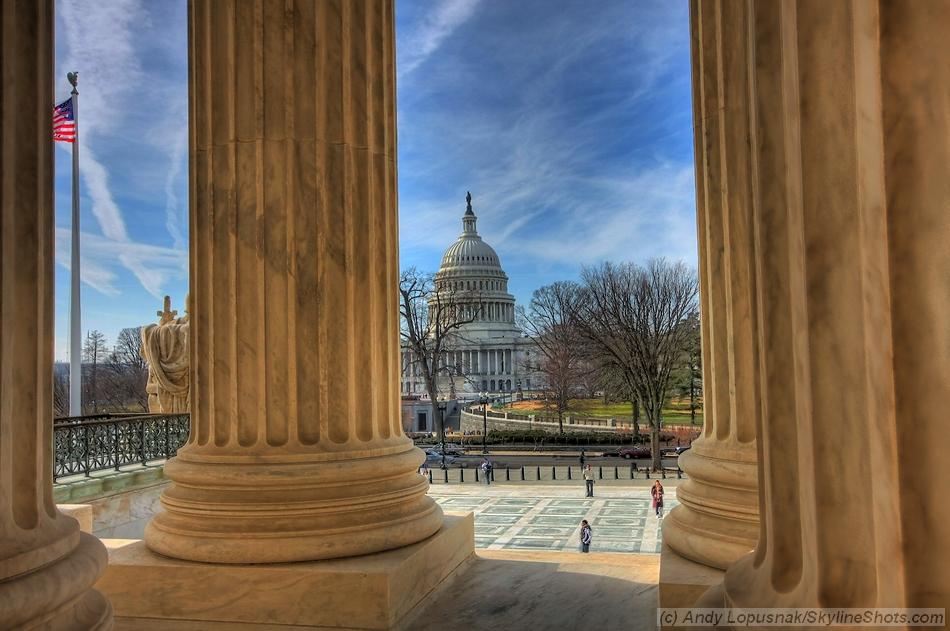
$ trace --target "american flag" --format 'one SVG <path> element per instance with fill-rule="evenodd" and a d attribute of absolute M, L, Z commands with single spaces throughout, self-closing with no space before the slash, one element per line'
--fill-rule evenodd
<path fill-rule="evenodd" d="M 74 142 L 76 137 L 76 128 L 73 110 L 72 98 L 69 99 L 54 107 L 52 120 L 53 126 L 53 141 Z"/>

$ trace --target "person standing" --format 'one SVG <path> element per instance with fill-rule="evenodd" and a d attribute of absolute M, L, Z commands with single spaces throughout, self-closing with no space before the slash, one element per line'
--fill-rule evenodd
<path fill-rule="evenodd" d="M 583 472 L 583 477 L 585 481 L 586 487 L 586 497 L 593 497 L 594 481 L 594 476 L 591 465 L 588 464 L 584 467 Z"/>
<path fill-rule="evenodd" d="M 583 469 L 585 465 L 586 459 L 585 449 L 584 451 L 583 447 L 580 452 L 580 458 L 579 456 L 580 465 Z"/>
<path fill-rule="evenodd" d="M 661 518 L 663 511 L 663 501 L 664 489 L 659 480 L 656 480 L 654 485 L 651 489 L 652 503 L 657 518 Z"/>
<path fill-rule="evenodd" d="M 485 458 L 481 466 L 486 486 L 491 484 L 492 471 L 493 467 L 489 459 Z"/>
<path fill-rule="evenodd" d="M 581 521 L 581 531 L 580 535 L 581 545 L 581 553 L 589 553 L 592 539 L 592 531 L 587 519 Z"/>

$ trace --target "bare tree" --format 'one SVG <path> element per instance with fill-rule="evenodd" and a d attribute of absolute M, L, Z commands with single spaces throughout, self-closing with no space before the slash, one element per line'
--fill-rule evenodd
<path fill-rule="evenodd" d="M 53 413 L 55 418 L 64 417 L 69 415 L 69 388 L 68 365 L 56 363 L 53 367 L 53 373 L 52 377 L 53 385 Z"/>
<path fill-rule="evenodd" d="M 644 267 L 631 263 L 617 264 L 605 263 L 597 267 L 585 268 L 582 273 L 583 285 L 574 315 L 575 325 L 585 339 L 622 372 L 642 404 L 650 428 L 653 468 L 660 469 L 659 435 L 662 418 L 662 410 L 670 383 L 670 375 L 681 355 L 688 329 L 683 323 L 696 308 L 698 288 L 695 272 L 681 263 L 671 263 L 663 259 L 653 259 Z"/>
<path fill-rule="evenodd" d="M 439 395 L 438 380 L 441 375 L 450 379 L 462 375 L 461 367 L 448 362 L 447 353 L 463 343 L 462 330 L 464 326 L 476 320 L 481 314 L 480 294 L 474 291 L 456 290 L 448 283 L 437 287 L 434 275 L 422 273 L 413 267 L 401 273 L 399 290 L 401 323 L 400 330 L 402 345 L 408 352 L 409 370 L 417 368 L 423 380 L 440 428 L 444 428 L 444 419 L 437 403 Z"/>
<path fill-rule="evenodd" d="M 103 395 L 108 401 L 111 409 L 119 411 L 137 410 L 148 411 L 148 394 L 146 390 L 148 375 L 147 363 L 141 354 L 141 344 L 140 327 L 122 329 L 119 334 L 113 351 L 109 356 L 106 366 L 105 391 Z"/>
<path fill-rule="evenodd" d="M 544 377 L 558 417 L 559 432 L 563 434 L 563 416 L 568 407 L 570 399 L 581 386 L 583 376 L 588 367 L 580 347 L 581 339 L 571 320 L 571 314 L 576 308 L 575 304 L 579 295 L 579 286 L 572 282 L 560 281 L 535 290 L 527 309 L 520 309 L 521 325 L 539 351 L 539 360 L 527 363 L 526 368 L 540 372 Z"/>
<path fill-rule="evenodd" d="M 702 395 L 703 386 L 702 377 L 702 367 L 700 321 L 698 310 L 694 310 L 687 317 L 683 324 L 687 329 L 683 339 L 684 345 L 682 349 L 680 363 L 674 372 L 672 378 L 681 396 L 688 397 L 690 402 L 690 412 L 691 424 L 696 424 L 696 411 L 700 408 L 699 399 Z"/>
<path fill-rule="evenodd" d="M 96 329 L 88 332 L 83 344 L 83 357 L 84 369 L 86 364 L 91 364 L 91 369 L 85 382 L 86 392 L 84 399 L 86 413 L 96 413 L 99 409 L 100 388 L 99 377 L 99 366 L 104 360 L 107 352 L 105 335 Z"/>

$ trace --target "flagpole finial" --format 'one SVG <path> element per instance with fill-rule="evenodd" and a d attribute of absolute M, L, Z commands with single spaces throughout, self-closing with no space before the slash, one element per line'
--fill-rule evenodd
<path fill-rule="evenodd" d="M 78 94 L 77 86 L 78 80 L 78 72 L 67 72 L 67 79 L 73 87 L 72 94 Z"/>

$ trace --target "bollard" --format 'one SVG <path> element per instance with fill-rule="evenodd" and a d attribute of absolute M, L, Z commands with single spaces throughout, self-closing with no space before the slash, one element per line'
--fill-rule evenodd
<path fill-rule="evenodd" d="M 493 483 L 495 481 L 494 470 L 495 469 L 492 469 L 489 471 L 490 479 Z"/>
<path fill-rule="evenodd" d="M 556 467 L 554 466 L 552 466 L 552 480 L 556 480 Z"/>
<path fill-rule="evenodd" d="M 666 471 L 665 467 L 661 467 L 661 477 L 664 479 L 666 479 Z"/>
<path fill-rule="evenodd" d="M 541 480 L 540 467 L 541 466 L 537 466 L 536 472 L 537 480 L 539 481 Z"/>
<path fill-rule="evenodd" d="M 678 466 L 677 473 L 677 478 L 681 479 L 682 477 L 682 471 Z"/>
<path fill-rule="evenodd" d="M 615 480 L 618 480 L 619 478 L 619 472 L 617 467 L 616 466 L 614 467 L 615 473 Z"/>
<path fill-rule="evenodd" d="M 433 481 L 433 477 L 431 469 L 428 473 L 429 484 L 430 483 L 431 485 Z"/>
<path fill-rule="evenodd" d="M 631 462 L 630 467 L 630 478 L 631 480 L 635 479 L 635 464 Z"/>
<path fill-rule="evenodd" d="M 572 475 L 571 468 L 573 468 L 569 465 L 567 468 L 567 479 L 570 480 L 572 479 Z"/>
<path fill-rule="evenodd" d="M 651 479 L 650 472 L 650 466 L 646 467 L 645 468 L 646 479 Z"/>
<path fill-rule="evenodd" d="M 525 468 L 523 465 L 521 468 L 521 481 L 525 481 Z"/>
<path fill-rule="evenodd" d="M 507 466 L 505 470 L 506 472 L 506 481 L 510 481 L 510 470 Z"/>
<path fill-rule="evenodd" d="M 604 467 L 600 466 L 598 468 L 598 479 L 602 480 L 603 478 L 603 468 Z"/>
<path fill-rule="evenodd" d="M 443 469 L 444 477 L 444 483 L 447 484 L 448 484 L 448 469 L 446 468 L 447 469 Z"/>

